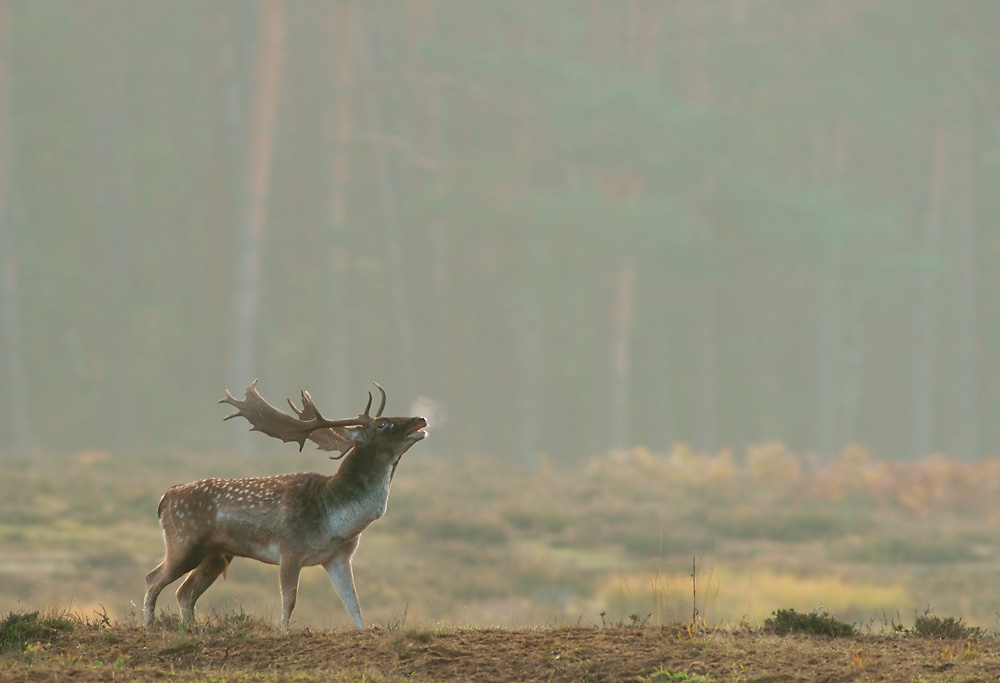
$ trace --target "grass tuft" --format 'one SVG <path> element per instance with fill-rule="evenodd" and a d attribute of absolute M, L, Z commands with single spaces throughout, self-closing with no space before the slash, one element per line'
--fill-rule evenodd
<path fill-rule="evenodd" d="M 765 631 L 780 635 L 786 635 L 790 633 L 803 633 L 821 635 L 833 637 L 847 637 L 855 634 L 855 627 L 851 624 L 838 620 L 827 613 L 816 612 L 808 613 L 799 613 L 792 609 L 778 609 L 764 623 Z"/>
<path fill-rule="evenodd" d="M 979 627 L 972 627 L 965 624 L 961 618 L 949 617 L 941 617 L 932 615 L 927 612 L 916 616 L 912 634 L 921 637 L 949 639 L 979 639 L 984 635 Z"/>
<path fill-rule="evenodd" d="M 56 634 L 74 629 L 75 624 L 72 619 L 64 615 L 41 616 L 38 611 L 25 613 L 11 613 L 0 622 L 0 652 L 24 652 L 30 643 L 49 643 Z"/>
<path fill-rule="evenodd" d="M 667 670 L 661 665 L 657 670 L 648 676 L 638 678 L 643 683 L 706 683 L 711 680 L 707 675 L 692 673 L 686 670 L 678 672 L 671 672 Z"/>

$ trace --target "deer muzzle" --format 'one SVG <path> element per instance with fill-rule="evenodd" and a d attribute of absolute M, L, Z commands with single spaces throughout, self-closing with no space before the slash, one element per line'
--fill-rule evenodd
<path fill-rule="evenodd" d="M 420 417 L 415 419 L 415 423 L 412 429 L 408 432 L 407 436 L 414 441 L 420 440 L 428 436 L 428 432 L 426 431 L 427 423 L 426 418 Z"/>

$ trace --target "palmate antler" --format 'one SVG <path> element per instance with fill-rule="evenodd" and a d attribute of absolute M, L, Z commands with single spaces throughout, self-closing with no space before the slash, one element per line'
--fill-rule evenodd
<path fill-rule="evenodd" d="M 235 417 L 244 417 L 251 425 L 251 431 L 258 431 L 282 441 L 298 443 L 301 451 L 307 439 L 315 442 L 320 450 L 339 451 L 342 455 L 352 448 L 355 443 L 341 433 L 340 428 L 369 425 L 372 419 L 369 413 L 372 401 L 371 392 L 364 412 L 353 418 L 329 420 L 322 416 L 307 391 L 301 391 L 302 409 L 298 408 L 288 399 L 289 404 L 296 416 L 283 412 L 266 401 L 256 390 L 257 378 L 246 388 L 244 401 L 238 400 L 226 389 L 226 396 L 217 402 L 235 406 L 237 412 L 223 419 L 228 420 Z M 386 396 L 384 389 L 375 383 L 381 394 L 381 402 L 375 417 L 380 417 L 385 406 Z"/>

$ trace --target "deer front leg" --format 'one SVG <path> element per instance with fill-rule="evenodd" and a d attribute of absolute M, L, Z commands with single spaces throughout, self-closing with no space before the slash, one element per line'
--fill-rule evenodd
<path fill-rule="evenodd" d="M 299 577 L 302 565 L 300 560 L 287 557 L 281 557 L 279 571 L 279 579 L 282 602 L 282 610 L 281 625 L 283 629 L 288 627 L 291 613 L 295 606 L 296 602 Z"/>
<path fill-rule="evenodd" d="M 329 575 L 338 594 L 359 628 L 365 627 L 355 586 L 351 560 L 360 540 L 356 538 L 347 545 L 324 566 Z"/>

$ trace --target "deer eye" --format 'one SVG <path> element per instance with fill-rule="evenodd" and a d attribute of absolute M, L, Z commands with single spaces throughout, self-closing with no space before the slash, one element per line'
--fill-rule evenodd
<path fill-rule="evenodd" d="M 377 429 L 381 430 L 385 430 L 391 426 L 391 423 L 387 421 L 380 421 L 377 425 Z"/>

